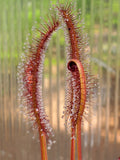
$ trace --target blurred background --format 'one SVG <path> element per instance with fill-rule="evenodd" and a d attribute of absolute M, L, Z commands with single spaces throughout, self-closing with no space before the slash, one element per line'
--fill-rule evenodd
<path fill-rule="evenodd" d="M 90 51 L 91 56 L 90 57 L 92 64 L 91 66 L 93 74 L 100 77 L 99 80 L 100 86 L 99 91 L 99 95 L 96 99 L 97 103 L 93 106 L 89 106 L 92 108 L 94 115 L 91 115 L 92 119 L 90 122 L 85 121 L 82 127 L 82 146 L 83 160 L 116 160 L 120 155 L 120 0 L 74 0 L 74 9 L 76 12 L 81 8 L 81 19 L 84 19 L 84 23 L 85 29 L 88 34 Z M 38 139 L 37 131 L 32 129 L 31 125 L 27 120 L 27 115 L 22 114 L 17 99 L 17 66 L 20 60 L 20 56 L 24 49 L 24 44 L 28 35 L 32 36 L 32 26 L 36 23 L 42 23 L 42 20 L 47 18 L 46 14 L 49 13 L 49 9 L 51 5 L 56 4 L 57 0 L 3 0 L 5 1 L 0 0 L 0 160 L 40 160 L 40 149 Z M 46 54 L 43 79 L 44 101 L 47 113 L 50 119 L 50 122 L 54 129 L 56 142 L 48 152 L 49 160 L 70 160 L 70 129 L 66 128 L 65 120 L 61 118 L 64 104 L 65 88 L 65 58 L 66 60 L 65 45 L 64 33 L 61 29 L 56 33 L 54 33 L 48 47 Z M 63 4 L 64 0 L 62 0 Z"/>

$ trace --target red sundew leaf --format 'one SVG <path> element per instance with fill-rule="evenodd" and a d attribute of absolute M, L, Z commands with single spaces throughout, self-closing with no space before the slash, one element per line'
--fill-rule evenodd
<path fill-rule="evenodd" d="M 84 32 L 83 31 L 83 24 L 78 26 L 79 22 L 79 21 L 76 14 L 74 14 L 73 10 L 72 5 L 68 3 L 66 6 L 62 5 L 58 6 L 57 8 L 60 14 L 60 18 L 62 17 L 63 22 L 63 26 L 65 26 L 65 34 L 69 48 L 68 50 L 67 48 L 67 57 L 68 69 L 71 71 L 67 71 L 66 90 L 66 97 L 65 110 L 64 114 L 71 122 L 71 150 L 73 149 L 74 150 L 75 149 L 74 140 L 75 132 L 75 128 L 77 128 L 78 155 L 78 159 L 80 160 L 82 159 L 81 152 L 81 122 L 85 112 L 84 112 L 87 102 L 90 102 L 91 98 L 91 94 L 93 95 L 94 84 L 95 84 L 92 77 L 89 73 L 90 65 L 89 67 L 88 54 L 84 52 L 86 52 L 87 42 L 86 36 Z M 76 152 L 72 151 L 71 152 L 71 159 L 75 159 L 74 153 Z"/>
<path fill-rule="evenodd" d="M 38 129 L 43 131 L 46 135 L 47 139 L 51 134 L 52 136 L 52 130 L 51 128 L 44 109 L 42 97 L 42 75 L 44 60 L 44 55 L 46 48 L 48 42 L 53 32 L 56 31 L 59 26 L 59 22 L 57 18 L 52 17 L 52 22 L 48 25 L 49 24 L 44 25 L 45 31 L 44 29 L 44 34 L 42 34 L 36 39 L 35 37 L 34 43 L 33 43 L 30 45 L 35 47 L 30 47 L 30 55 L 24 61 L 22 68 L 23 68 L 22 77 L 23 85 L 21 89 L 22 90 L 23 88 L 23 92 L 22 97 L 27 102 L 26 104 L 28 107 L 29 114 L 30 112 L 32 116 L 29 117 L 33 117 L 34 114 L 35 123 L 38 127 Z"/>
<path fill-rule="evenodd" d="M 77 125 L 77 140 L 78 156 L 78 160 L 80 160 L 82 159 L 81 148 L 81 122 L 83 114 L 85 108 L 86 98 L 86 77 L 84 71 L 84 69 L 81 63 L 78 59 L 71 59 L 68 63 L 68 68 L 71 72 L 72 73 L 73 81 L 71 85 L 72 85 L 72 101 L 73 101 L 72 105 L 70 109 L 71 109 L 71 117 L 70 115 L 71 121 L 71 153 L 71 159 L 75 160 L 75 138 L 74 140 L 75 134 L 75 129 Z"/>

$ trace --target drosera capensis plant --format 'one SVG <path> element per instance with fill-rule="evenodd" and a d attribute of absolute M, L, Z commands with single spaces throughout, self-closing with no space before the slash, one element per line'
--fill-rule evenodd
<path fill-rule="evenodd" d="M 30 45 L 26 44 L 26 52 L 22 55 L 21 60 L 18 67 L 18 79 L 19 97 L 21 97 L 22 105 L 27 108 L 27 112 L 29 113 L 29 117 L 33 120 L 33 126 L 37 126 L 39 134 L 41 153 L 41 160 L 48 160 L 47 153 L 47 142 L 49 146 L 52 144 L 51 137 L 54 135 L 52 127 L 50 125 L 49 121 L 45 112 L 43 101 L 42 87 L 43 69 L 45 56 L 45 52 L 47 48 L 48 44 L 53 32 L 54 32 L 62 26 L 65 32 L 65 36 L 67 44 L 66 76 L 66 91 L 65 100 L 64 115 L 67 116 L 67 120 L 70 121 L 71 135 L 71 160 L 75 160 L 75 137 L 77 134 L 77 146 L 78 160 L 82 160 L 81 145 L 81 126 L 82 120 L 84 116 L 84 110 L 87 104 L 90 100 L 90 96 L 94 89 L 93 80 L 92 76 L 89 74 L 89 70 L 88 53 L 86 52 L 87 44 L 87 39 L 83 29 L 83 25 L 81 21 L 73 10 L 73 5 L 70 1 L 65 4 L 60 4 L 59 2 L 49 14 L 48 22 L 43 22 L 39 28 L 34 29 L 34 38 Z"/>

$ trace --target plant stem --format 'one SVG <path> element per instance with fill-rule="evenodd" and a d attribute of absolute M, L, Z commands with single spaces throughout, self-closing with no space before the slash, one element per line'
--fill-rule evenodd
<path fill-rule="evenodd" d="M 71 160 L 75 160 L 75 127 L 72 127 L 71 130 Z"/>
<path fill-rule="evenodd" d="M 78 156 L 78 160 L 82 160 L 82 156 L 81 145 L 81 119 L 78 119 L 77 126 L 77 148 Z"/>
<path fill-rule="evenodd" d="M 39 135 L 40 141 L 41 155 L 41 160 L 48 160 L 47 153 L 46 140 L 46 136 L 44 132 L 42 130 L 41 132 L 39 128 Z"/>

